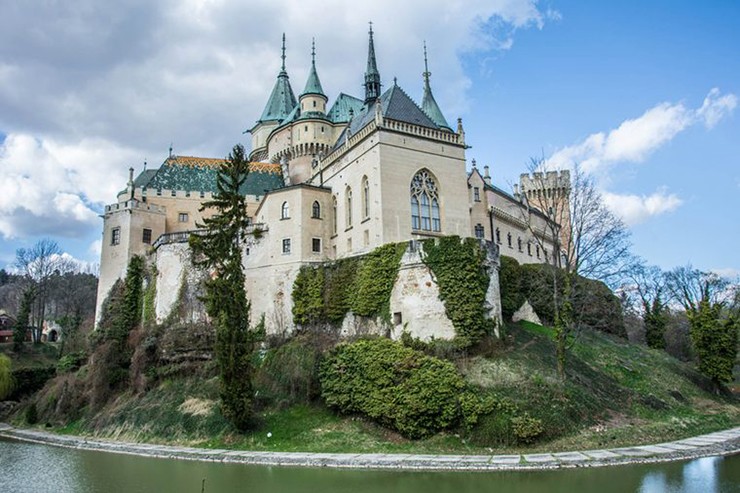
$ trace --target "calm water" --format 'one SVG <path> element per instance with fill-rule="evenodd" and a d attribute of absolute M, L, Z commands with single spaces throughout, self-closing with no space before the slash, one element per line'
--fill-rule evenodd
<path fill-rule="evenodd" d="M 724 458 L 707 458 L 668 464 L 575 469 L 540 472 L 512 472 L 480 473 L 368 471 L 250 466 L 145 458 L 101 452 L 81 451 L 4 440 L 0 440 L 0 492 L 109 493 L 161 492 L 200 493 L 203 478 L 206 492 L 294 492 L 409 493 L 413 492 L 428 493 L 440 492 L 459 493 L 489 491 L 498 493 L 519 492 L 525 493 L 622 492 L 740 492 L 740 455 Z"/>

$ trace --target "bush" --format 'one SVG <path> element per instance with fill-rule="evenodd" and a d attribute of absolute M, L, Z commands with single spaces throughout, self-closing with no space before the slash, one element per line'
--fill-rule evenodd
<path fill-rule="evenodd" d="M 78 369 L 84 364 L 87 359 L 87 355 L 83 352 L 76 352 L 67 354 L 61 357 L 57 363 L 57 367 L 56 370 L 57 374 L 61 374 L 68 373 L 74 371 Z"/>
<path fill-rule="evenodd" d="M 22 368 L 13 370 L 12 377 L 15 383 L 14 390 L 9 397 L 10 400 L 19 400 L 24 396 L 29 395 L 39 390 L 45 385 L 47 381 L 54 377 L 56 373 L 56 369 L 53 365 L 48 367 Z"/>
<path fill-rule="evenodd" d="M 541 420 L 531 417 L 526 413 L 511 419 L 512 429 L 514 435 L 520 443 L 530 444 L 543 433 L 544 429 Z"/>
<path fill-rule="evenodd" d="M 26 408 L 24 416 L 26 423 L 30 425 L 38 424 L 38 414 L 37 407 L 35 402 L 31 402 L 29 406 Z"/>
<path fill-rule="evenodd" d="M 411 438 L 423 437 L 456 424 L 463 418 L 461 410 L 461 397 L 465 395 L 466 385 L 453 363 L 428 356 L 385 338 L 358 341 L 353 344 L 339 346 L 333 353 L 321 363 L 319 375 L 321 386 L 321 394 L 327 405 L 344 413 L 360 413 Z M 475 407 L 467 404 L 468 420 L 474 420 Z"/>
<path fill-rule="evenodd" d="M 3 354 L 0 354 L 0 401 L 11 394 L 14 386 L 13 381 L 13 377 L 11 367 L 11 361 L 9 357 Z"/>
<path fill-rule="evenodd" d="M 276 402 L 280 405 L 287 405 L 310 402 L 320 395 L 318 376 L 318 369 L 321 352 L 307 336 L 301 336 L 267 352 L 255 376 L 255 385 L 263 400 Z"/>

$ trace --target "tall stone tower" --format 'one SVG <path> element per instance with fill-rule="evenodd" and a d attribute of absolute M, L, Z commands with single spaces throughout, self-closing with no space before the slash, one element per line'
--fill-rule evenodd
<path fill-rule="evenodd" d="M 520 192 L 526 199 L 529 205 L 535 207 L 560 226 L 559 231 L 561 251 L 572 250 L 570 227 L 571 222 L 570 193 L 571 188 L 570 175 L 568 169 L 558 171 L 536 172 L 529 174 L 520 174 Z"/>

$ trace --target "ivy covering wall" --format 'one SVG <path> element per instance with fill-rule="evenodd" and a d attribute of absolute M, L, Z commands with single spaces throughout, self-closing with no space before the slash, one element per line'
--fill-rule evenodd
<path fill-rule="evenodd" d="M 433 240 L 425 240 L 423 244 L 423 261 L 431 269 L 439 287 L 441 299 L 444 303 L 446 314 L 453 324 L 456 332 L 456 341 L 462 348 L 473 344 L 493 331 L 495 321 L 487 317 L 485 302 L 490 279 L 485 266 L 486 253 L 481 247 L 479 241 L 473 238 L 462 239 L 458 236 L 449 236 Z"/>
<path fill-rule="evenodd" d="M 370 317 L 381 316 L 389 319 L 389 306 L 390 296 L 397 276 L 401 258 L 406 248 L 406 243 L 384 245 L 365 255 L 313 266 L 302 266 L 293 287 L 293 315 L 294 323 L 301 325 L 327 323 L 334 325 L 340 324 L 349 311 L 361 316 Z"/>

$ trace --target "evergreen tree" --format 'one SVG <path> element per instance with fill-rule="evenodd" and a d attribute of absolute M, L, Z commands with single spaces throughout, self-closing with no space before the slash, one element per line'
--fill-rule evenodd
<path fill-rule="evenodd" d="M 731 382 L 733 378 L 733 372 L 737 351 L 737 337 L 740 320 L 733 314 L 723 320 L 721 316 L 722 308 L 721 304 L 713 304 L 708 300 L 702 299 L 695 311 L 687 312 L 691 325 L 690 333 L 693 345 L 698 358 L 698 367 L 699 371 L 710 378 L 717 385 Z"/>
<path fill-rule="evenodd" d="M 667 308 L 662 301 L 659 292 L 651 304 L 645 303 L 644 310 L 644 318 L 646 342 L 649 347 L 656 349 L 665 349 L 665 341 L 664 336 L 668 322 L 668 317 Z"/>
<path fill-rule="evenodd" d="M 215 214 L 198 225 L 205 230 L 190 237 L 194 265 L 210 270 L 212 276 L 206 281 L 204 299 L 207 311 L 216 326 L 216 342 L 215 355 L 220 374 L 220 391 L 223 413 L 238 429 L 243 430 L 249 426 L 252 416 L 252 367 L 251 356 L 256 336 L 249 328 L 250 318 L 250 304 L 246 296 L 242 266 L 242 243 L 245 239 L 248 222 L 245 198 L 240 192 L 249 172 L 249 165 L 243 146 L 237 144 L 219 169 L 217 179 L 217 190 L 212 200 L 204 203 L 201 210 L 214 210 Z"/>
<path fill-rule="evenodd" d="M 14 344 L 14 350 L 17 351 L 21 350 L 25 341 L 27 332 L 29 328 L 29 323 L 31 310 L 36 297 L 36 289 L 34 285 L 29 285 L 23 293 L 19 310 L 17 322 L 14 328 L 13 340 Z"/>

